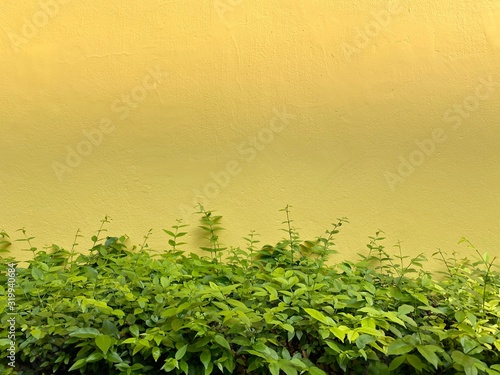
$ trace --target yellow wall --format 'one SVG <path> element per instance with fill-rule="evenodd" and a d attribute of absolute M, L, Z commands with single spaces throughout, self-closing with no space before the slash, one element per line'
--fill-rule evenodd
<path fill-rule="evenodd" d="M 261 233 L 264 243 L 279 238 L 283 215 L 278 210 L 291 203 L 293 218 L 305 237 L 319 235 L 339 215 L 351 219 L 337 242 L 345 255 L 365 251 L 366 238 L 380 228 L 387 232 L 389 249 L 399 238 L 408 254 L 458 249 L 456 242 L 465 235 L 482 250 L 500 254 L 500 150 L 500 2 L 496 0 L 335 1 L 257 0 L 110 0 L 99 2 L 68 0 L 27 0 L 4 2 L 0 10 L 0 175 L 1 213 L 0 226 L 14 236 L 17 228 L 26 227 L 39 247 L 55 242 L 68 247 L 77 228 L 83 230 L 82 250 L 106 213 L 114 219 L 109 228 L 113 235 L 126 233 L 138 244 L 149 228 L 154 228 L 151 246 L 163 247 L 167 237 L 160 231 L 182 217 L 196 225 L 196 215 L 186 215 L 183 209 L 199 201 L 224 215 L 227 231 L 223 240 L 233 245 L 252 228 Z M 19 260 L 29 255 L 18 253 Z"/>

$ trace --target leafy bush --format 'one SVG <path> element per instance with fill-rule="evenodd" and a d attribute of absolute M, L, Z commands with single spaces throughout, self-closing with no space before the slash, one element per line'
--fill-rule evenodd
<path fill-rule="evenodd" d="M 2 315 L 0 330 L 1 372 L 5 374 L 172 374 L 383 374 L 500 374 L 500 277 L 488 255 L 472 250 L 480 257 L 474 262 L 438 251 L 435 256 L 442 261 L 445 271 L 439 278 L 423 269 L 424 255 L 411 258 L 402 255 L 400 245 L 395 256 L 385 250 L 382 231 L 370 238 L 367 254 L 361 255 L 358 262 L 343 261 L 331 266 L 327 257 L 335 253 L 333 240 L 347 219 L 340 219 L 318 239 L 303 241 L 292 224 L 286 206 L 285 237 L 274 245 L 259 246 L 258 235 L 253 231 L 246 237 L 247 247 L 226 249 L 219 241 L 221 217 L 200 206 L 201 228 L 207 235 L 207 257 L 181 251 L 185 225 L 180 221 L 166 232 L 170 250 L 158 252 L 148 247 L 149 231 L 142 245 L 130 247 L 126 237 L 105 237 L 106 216 L 87 254 L 76 253 L 79 230 L 69 251 L 55 245 L 39 252 L 23 229 L 21 239 L 34 254 L 26 267 L 18 266 L 15 314 L 16 369 L 9 366 L 9 308 L 7 269 L 15 261 L 5 253 L 10 243 L 8 233 L 0 232 L 0 250 L 7 256 L 2 258 L 0 311 Z"/>

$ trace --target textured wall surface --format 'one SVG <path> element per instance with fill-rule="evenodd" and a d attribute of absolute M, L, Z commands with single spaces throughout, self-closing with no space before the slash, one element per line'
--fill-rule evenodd
<path fill-rule="evenodd" d="M 383 1 L 379 0 L 276 0 L 156 0 L 134 1 L 29 0 L 4 2 L 0 10 L 0 187 L 1 209 L 0 227 L 14 236 L 17 229 L 25 226 L 39 248 L 55 243 L 69 247 L 77 227 L 86 238 L 80 241 L 82 250 L 106 213 L 112 217 L 109 234 L 128 234 L 136 244 L 153 227 L 152 246 L 162 248 L 167 240 L 161 229 L 174 224 L 176 217 L 197 224 L 192 208 L 198 201 L 222 214 L 227 230 L 221 241 L 234 245 L 252 228 L 262 234 L 263 243 L 280 239 L 283 216 L 278 210 L 290 203 L 295 223 L 305 237 L 320 235 L 336 217 L 347 216 L 351 220 L 337 242 L 345 255 L 365 251 L 366 238 L 380 228 L 386 232 L 388 249 L 399 239 L 408 254 L 465 248 L 455 245 L 464 235 L 482 250 L 500 254 L 500 122 L 500 0 Z M 21 260 L 28 254 L 17 252 Z"/>

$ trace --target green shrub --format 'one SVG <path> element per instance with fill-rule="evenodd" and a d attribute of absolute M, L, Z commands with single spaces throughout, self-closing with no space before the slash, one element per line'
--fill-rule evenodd
<path fill-rule="evenodd" d="M 443 261 L 446 272 L 437 277 L 423 269 L 424 255 L 410 259 L 402 254 L 400 245 L 395 256 L 385 250 L 381 231 L 369 239 L 368 254 L 361 255 L 358 262 L 343 261 L 331 266 L 327 257 L 335 253 L 333 240 L 347 219 L 340 219 L 318 239 L 303 241 L 294 227 L 286 206 L 285 238 L 274 245 L 259 246 L 258 235 L 253 231 L 246 238 L 247 248 L 226 248 L 220 243 L 221 217 L 199 206 L 200 227 L 207 235 L 207 257 L 181 251 L 185 225 L 180 221 L 166 232 L 170 250 L 158 252 L 148 248 L 149 231 L 141 246 L 129 248 L 127 237 L 105 237 L 107 216 L 93 239 L 90 251 L 82 255 L 76 252 L 79 230 L 72 248 L 67 250 L 55 245 L 42 251 L 33 246 L 24 229 L 22 240 L 34 256 L 26 267 L 18 266 L 14 314 L 10 316 L 7 270 L 14 261 L 7 251 L 10 242 L 7 233 L 0 231 L 0 250 L 4 254 L 0 279 L 0 310 L 2 314 L 0 330 L 1 372 L 5 374 L 187 374 L 403 374 L 479 374 L 500 375 L 500 277 L 488 255 L 482 255 L 474 262 L 438 251 L 434 256 Z M 9 365 L 10 322 L 15 315 L 15 369 Z"/>

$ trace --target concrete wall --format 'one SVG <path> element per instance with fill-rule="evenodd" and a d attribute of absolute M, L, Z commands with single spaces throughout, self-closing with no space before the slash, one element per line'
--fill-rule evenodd
<path fill-rule="evenodd" d="M 89 239 L 106 213 L 112 217 L 109 234 L 128 234 L 136 244 L 153 227 L 152 247 L 165 247 L 167 236 L 160 230 L 174 224 L 177 217 L 196 225 L 196 216 L 189 211 L 198 201 L 222 214 L 227 231 L 221 240 L 230 245 L 244 244 L 240 238 L 253 228 L 262 234 L 263 243 L 278 240 L 284 215 L 277 210 L 290 203 L 295 221 L 305 238 L 321 234 L 337 216 L 348 216 L 352 224 L 345 227 L 337 243 L 346 257 L 366 250 L 367 237 L 380 228 L 386 232 L 388 249 L 399 239 L 408 254 L 458 249 L 465 254 L 470 250 L 455 244 L 464 235 L 482 250 L 500 255 L 500 150 L 500 2 L 491 0 L 390 1 L 374 0 L 298 0 L 157 0 L 135 1 L 27 0 L 4 2 L 0 11 L 0 119 L 0 226 L 14 236 L 16 229 L 25 226 L 39 248 L 54 243 L 69 247 L 77 227 L 82 230 L 81 250 L 91 243 Z M 21 260 L 29 256 L 16 245 L 16 254 Z"/>

